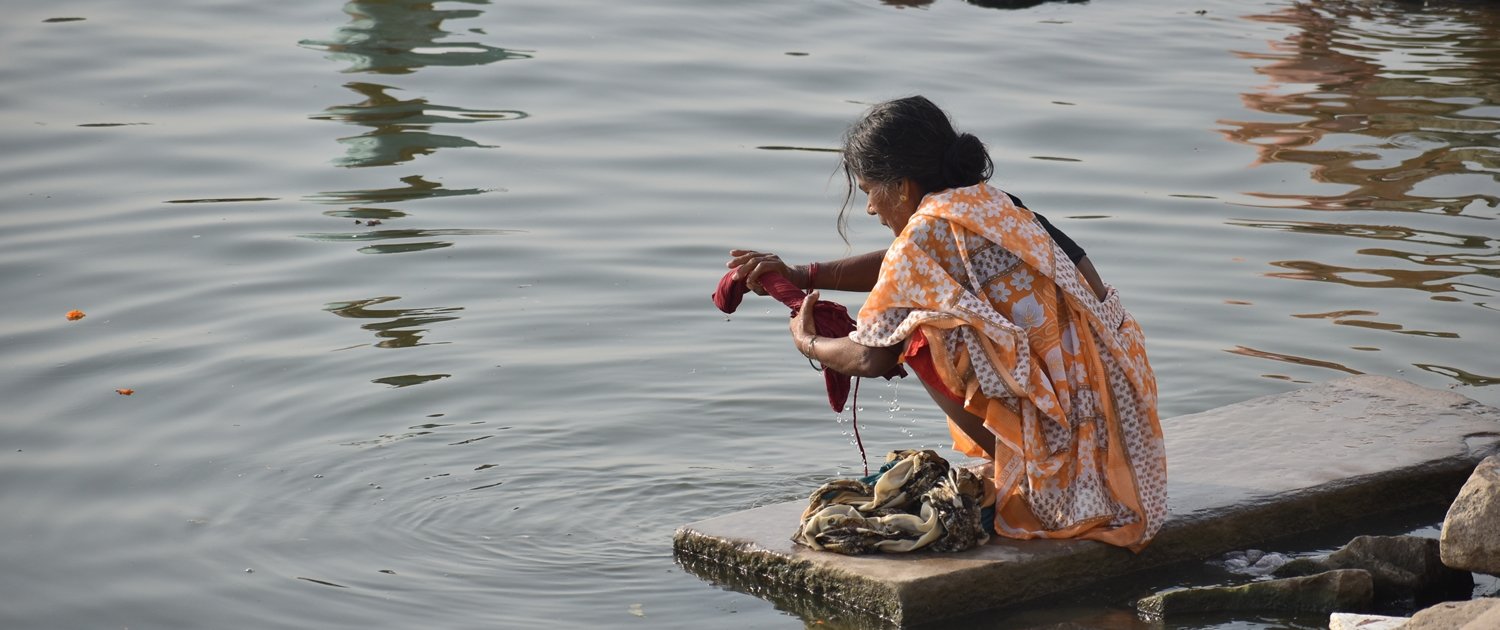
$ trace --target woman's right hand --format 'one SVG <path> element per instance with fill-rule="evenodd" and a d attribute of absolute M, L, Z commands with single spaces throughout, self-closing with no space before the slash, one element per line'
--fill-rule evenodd
<path fill-rule="evenodd" d="M 745 281 L 747 287 L 757 294 L 766 296 L 766 292 L 758 278 L 768 272 L 777 272 L 786 278 L 796 286 L 806 289 L 807 281 L 806 267 L 800 266 L 789 266 L 776 255 L 771 253 L 736 249 L 729 252 L 731 257 L 726 266 L 735 270 L 735 278 Z"/>

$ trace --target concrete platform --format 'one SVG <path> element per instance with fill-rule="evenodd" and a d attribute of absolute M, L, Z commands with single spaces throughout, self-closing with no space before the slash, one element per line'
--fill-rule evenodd
<path fill-rule="evenodd" d="M 1166 564 L 1202 559 L 1259 542 L 1354 521 L 1363 517 L 1451 501 L 1480 459 L 1500 450 L 1500 411 L 1449 391 L 1428 389 L 1397 379 L 1366 374 L 1163 421 L 1169 461 L 1169 519 L 1151 545 L 1140 554 L 1088 541 L 997 541 L 966 553 L 846 556 L 798 547 L 790 541 L 805 501 L 776 504 L 693 523 L 677 530 L 674 551 L 682 567 L 704 578 L 764 597 L 799 612 L 834 611 L 880 625 L 911 626 L 996 608 Z"/>

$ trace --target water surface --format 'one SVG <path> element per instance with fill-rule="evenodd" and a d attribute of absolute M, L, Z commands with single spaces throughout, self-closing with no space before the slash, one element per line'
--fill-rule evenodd
<path fill-rule="evenodd" d="M 883 227 L 854 215 L 848 246 L 836 236 L 838 136 L 869 102 L 920 92 L 992 146 L 1000 184 L 1079 240 L 1145 327 L 1167 417 L 1354 373 L 1388 374 L 1500 404 L 1494 334 L 1500 315 L 1500 13 L 1482 3 L 1250 2 L 1019 3 L 832 0 L 758 3 L 541 1 L 161 2 L 150 9 L 82 0 L 18 5 L 0 27 L 0 108 L 8 150 L 0 158 L 0 357 L 0 487 L 8 507 L 0 523 L 0 627 L 791 627 L 816 623 L 685 574 L 671 561 L 670 533 L 683 523 L 801 495 L 827 477 L 859 471 L 847 420 L 827 410 L 819 379 L 791 347 L 781 306 L 755 300 L 727 319 L 707 301 L 731 247 L 770 248 L 797 262 L 884 247 Z M 860 429 L 869 451 L 948 444 L 937 412 L 916 384 L 870 382 L 861 391 Z M 1301 622 L 1240 620 L 1214 627 L 1268 627 Z"/>

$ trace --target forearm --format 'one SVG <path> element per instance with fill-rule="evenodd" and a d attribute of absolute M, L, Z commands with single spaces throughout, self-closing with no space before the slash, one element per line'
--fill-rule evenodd
<path fill-rule="evenodd" d="M 1100 302 L 1104 300 L 1108 297 L 1107 292 L 1107 288 L 1091 261 L 1085 256 L 1079 260 L 1076 266 L 1084 277 Z"/>
<path fill-rule="evenodd" d="M 799 351 L 809 358 L 830 369 L 853 376 L 864 377 L 873 377 L 882 375 L 891 370 L 898 362 L 903 344 L 884 348 L 863 346 L 845 337 L 826 337 L 811 335 L 805 335 L 794 340 Z"/>
<path fill-rule="evenodd" d="M 885 254 L 884 249 L 867 253 L 826 262 L 819 262 L 816 277 L 812 279 L 813 286 L 806 286 L 811 265 L 799 265 L 796 270 L 803 281 L 803 289 L 826 289 L 846 291 L 867 292 L 873 289 L 878 278 L 881 264 Z"/>

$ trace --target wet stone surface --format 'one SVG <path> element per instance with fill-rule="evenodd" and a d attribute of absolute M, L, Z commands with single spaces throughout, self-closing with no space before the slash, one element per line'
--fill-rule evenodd
<path fill-rule="evenodd" d="M 680 564 L 697 575 L 795 607 L 834 610 L 892 625 L 912 625 L 1004 606 L 1148 568 L 1205 558 L 1262 541 L 1350 522 L 1368 516 L 1451 501 L 1479 460 L 1500 449 L 1500 411 L 1452 392 L 1430 389 L 1392 378 L 1364 374 L 1164 421 L 1168 450 L 1171 517 L 1153 543 L 1140 554 L 1087 541 L 998 541 L 964 554 L 909 554 L 898 556 L 844 556 L 797 547 L 789 539 L 803 507 L 802 501 L 777 504 L 688 524 L 676 533 L 674 547 Z"/>

